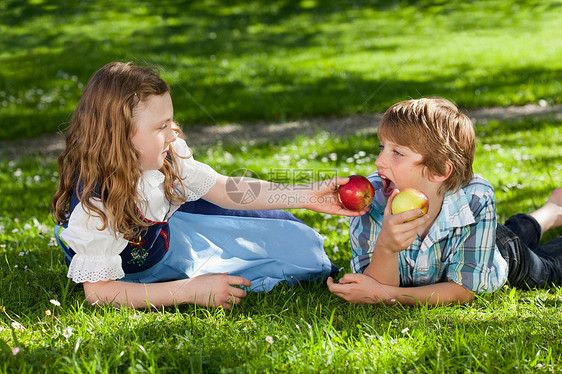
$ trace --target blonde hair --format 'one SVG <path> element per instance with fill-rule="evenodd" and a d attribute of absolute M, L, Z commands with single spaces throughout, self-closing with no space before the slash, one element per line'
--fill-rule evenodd
<path fill-rule="evenodd" d="M 380 139 L 388 139 L 395 143 L 409 148 L 422 155 L 421 165 L 431 173 L 439 175 L 447 175 L 447 160 L 452 164 L 452 171 L 449 177 L 442 184 L 440 192 L 454 191 L 470 182 L 473 176 L 472 164 L 474 159 L 475 149 L 475 135 L 473 125 L 469 118 L 465 115 L 451 102 L 442 98 L 423 98 L 416 100 L 409 100 L 396 103 L 385 112 L 378 128 L 378 135 Z"/>
<path fill-rule="evenodd" d="M 113 62 L 104 66 L 94 74 L 88 83 L 72 117 L 66 136 L 66 147 L 58 159 L 60 182 L 52 201 L 52 213 L 57 223 L 64 224 L 68 222 L 70 200 L 74 191 L 88 215 L 93 212 L 103 220 L 103 230 L 108 224 L 116 234 L 120 233 L 129 240 L 140 230 L 145 229 L 152 224 L 143 219 L 138 212 L 140 201 L 137 195 L 137 185 L 142 173 L 138 154 L 131 142 L 133 111 L 138 104 L 153 95 L 162 95 L 170 92 L 169 86 L 160 78 L 158 70 L 154 67 L 142 67 L 129 63 Z M 165 176 L 164 187 L 166 198 L 171 202 L 182 202 L 185 191 L 175 170 L 177 170 L 176 156 L 171 145 L 169 155 L 160 170 Z M 94 205 L 93 200 L 101 201 L 104 207 L 104 211 Z"/>

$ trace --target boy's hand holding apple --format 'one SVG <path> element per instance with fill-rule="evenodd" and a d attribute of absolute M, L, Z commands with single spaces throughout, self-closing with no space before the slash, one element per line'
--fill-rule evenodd
<path fill-rule="evenodd" d="M 401 191 L 392 199 L 391 210 L 393 215 L 395 215 L 408 211 L 416 209 L 420 209 L 422 211 L 422 215 L 426 214 L 429 208 L 429 201 L 427 195 L 421 191 L 417 190 L 413 188 L 406 188 Z M 417 215 L 416 217 L 407 219 L 406 221 L 412 220 L 418 217 Z"/>
<path fill-rule="evenodd" d="M 422 223 L 416 219 L 424 216 L 428 209 L 428 200 L 423 192 L 412 189 L 404 189 L 403 193 L 396 190 L 394 190 L 388 200 L 385 210 L 382 228 L 377 241 L 376 248 L 390 252 L 399 252 L 407 248 L 413 243 L 417 236 L 420 223 Z"/>

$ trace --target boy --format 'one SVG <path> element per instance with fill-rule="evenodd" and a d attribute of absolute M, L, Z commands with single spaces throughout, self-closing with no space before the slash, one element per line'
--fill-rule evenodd
<path fill-rule="evenodd" d="M 438 305 L 471 302 L 477 293 L 495 291 L 508 281 L 514 287 L 533 287 L 548 284 L 562 284 L 562 236 L 539 248 L 541 234 L 550 228 L 562 226 L 562 188 L 557 188 L 544 206 L 530 215 L 520 214 L 513 216 L 503 225 L 497 224 L 493 188 L 485 179 L 473 174 L 472 167 L 475 150 L 475 135 L 471 121 L 451 102 L 439 98 L 402 101 L 394 105 L 385 112 L 378 129 L 381 151 L 375 163 L 377 170 L 368 177 L 376 190 L 375 198 L 367 214 L 350 220 L 350 238 L 353 255 L 350 266 L 355 274 L 345 274 L 337 284 L 329 277 L 328 284 L 330 291 L 348 301 L 355 303 L 389 303 Z M 398 191 L 408 187 L 423 191 L 429 197 L 429 210 L 425 215 L 418 209 L 392 215 L 389 208 Z"/>

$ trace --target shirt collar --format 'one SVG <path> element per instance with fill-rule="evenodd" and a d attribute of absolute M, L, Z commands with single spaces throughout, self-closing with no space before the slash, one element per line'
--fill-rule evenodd
<path fill-rule="evenodd" d="M 467 195 L 463 189 L 459 189 L 453 193 L 447 193 L 444 198 L 442 209 L 440 216 L 443 216 L 443 220 L 448 227 L 464 227 L 475 223 L 474 216 L 469 203 Z"/>
<path fill-rule="evenodd" d="M 469 204 L 468 198 L 463 189 L 460 189 L 455 192 L 445 194 L 441 210 L 436 220 L 426 238 L 432 243 L 435 243 L 443 238 L 447 237 L 450 233 L 452 228 L 465 227 L 474 223 L 475 223 L 475 220 Z M 421 249 L 425 249 L 423 245 Z"/>
<path fill-rule="evenodd" d="M 148 171 L 144 171 L 142 176 L 143 184 L 147 184 L 151 187 L 156 187 L 163 183 L 165 178 L 164 174 L 162 173 L 158 170 L 146 170 Z"/>

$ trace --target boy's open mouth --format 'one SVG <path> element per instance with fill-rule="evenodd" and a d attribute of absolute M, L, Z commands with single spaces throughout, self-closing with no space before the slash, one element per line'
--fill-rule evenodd
<path fill-rule="evenodd" d="M 392 192 L 395 188 L 395 186 L 393 182 L 389 179 L 382 175 L 380 175 L 382 183 L 383 183 L 383 194 L 385 197 L 389 197 L 392 193 Z"/>

